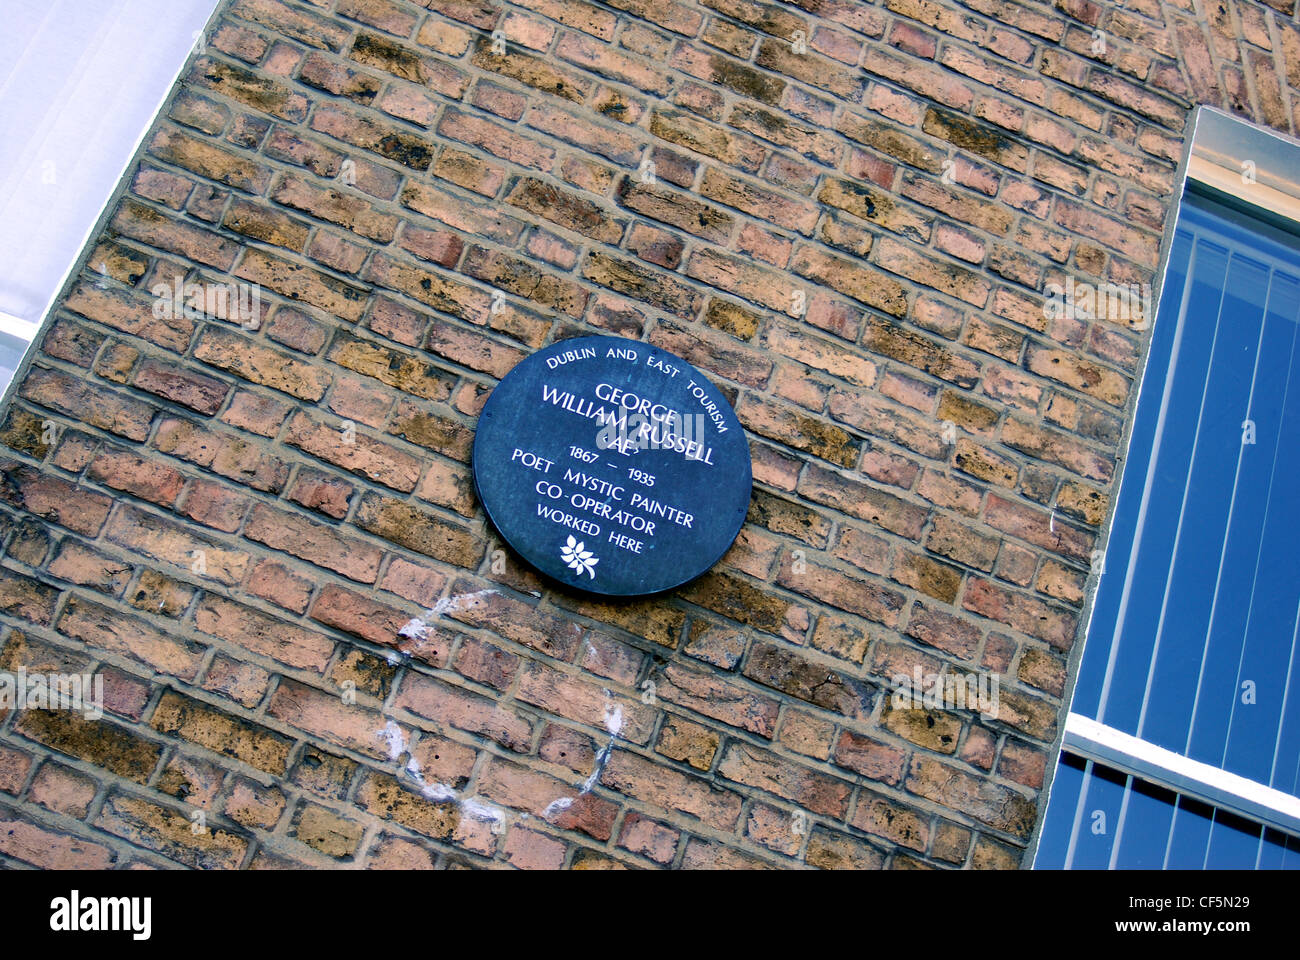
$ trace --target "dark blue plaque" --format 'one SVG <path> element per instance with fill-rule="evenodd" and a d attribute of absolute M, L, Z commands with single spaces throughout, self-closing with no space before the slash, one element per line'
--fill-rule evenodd
<path fill-rule="evenodd" d="M 572 587 L 607 596 L 647 595 L 676 587 L 709 570 L 733 543 L 745 518 L 752 489 L 751 461 L 745 434 L 725 397 L 699 370 L 672 354 L 648 344 L 616 337 L 594 336 L 558 342 L 521 361 L 497 386 L 486 403 L 478 425 L 473 452 L 473 480 L 488 517 L 510 547 L 543 574 Z"/>

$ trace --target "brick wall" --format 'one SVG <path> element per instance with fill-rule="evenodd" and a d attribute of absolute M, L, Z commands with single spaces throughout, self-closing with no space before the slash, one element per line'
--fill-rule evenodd
<path fill-rule="evenodd" d="M 627 866 L 1010 867 L 1020 864 L 1035 823 L 1145 341 L 1131 323 L 1046 318 L 1046 283 L 1153 281 L 1192 105 L 1209 102 L 1286 132 L 1300 122 L 1300 37 L 1292 0 L 1159 3 L 667 0 L 227 0 L 143 146 L 4 409 L 0 669 L 102 674 L 107 715 L 95 722 L 69 711 L 6 711 L 0 730 L 0 858 L 36 866 Z M 750 432 L 756 484 L 749 519 L 724 561 L 700 581 L 654 601 L 606 604 L 548 588 L 495 542 L 473 495 L 467 463 L 476 415 L 496 380 L 536 347 L 592 331 L 649 340 L 712 373 Z M 889 683 L 914 671 L 999 677 L 999 714 L 894 706 Z M 167 315 L 158 286 L 258 284 L 259 317 Z M 620 708 L 624 723 L 610 752 L 606 715 Z"/>

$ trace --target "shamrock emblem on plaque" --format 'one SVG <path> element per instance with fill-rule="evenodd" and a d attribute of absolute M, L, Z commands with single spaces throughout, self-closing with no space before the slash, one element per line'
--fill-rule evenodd
<path fill-rule="evenodd" d="M 585 572 L 594 580 L 594 567 L 599 561 L 592 552 L 585 549 L 585 542 L 576 542 L 574 536 L 568 535 L 566 544 L 561 548 L 561 559 L 580 576 Z"/>

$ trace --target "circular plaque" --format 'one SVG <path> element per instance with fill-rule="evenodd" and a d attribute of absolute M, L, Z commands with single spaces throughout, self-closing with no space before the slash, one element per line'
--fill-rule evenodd
<path fill-rule="evenodd" d="M 567 340 L 542 349 L 519 363 L 491 393 L 480 418 L 473 448 L 473 474 L 477 492 L 489 518 L 506 542 L 541 573 L 570 586 L 601 595 L 630 596 L 651 594 L 679 586 L 708 570 L 732 544 L 745 518 L 752 488 L 751 460 L 743 430 L 726 399 L 701 372 L 673 354 L 644 343 L 616 337 L 594 336 Z"/>

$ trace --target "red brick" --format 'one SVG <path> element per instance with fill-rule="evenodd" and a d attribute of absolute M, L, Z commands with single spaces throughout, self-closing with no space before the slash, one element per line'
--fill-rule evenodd
<path fill-rule="evenodd" d="M 661 809 L 678 811 L 719 830 L 731 830 L 739 820 L 741 809 L 741 796 L 735 792 L 712 785 L 708 780 L 679 773 L 630 752 L 617 750 L 612 754 L 600 780 L 604 786 Z"/>
<path fill-rule="evenodd" d="M 86 423 L 138 442 L 146 438 L 155 409 L 142 402 L 133 400 L 106 389 L 89 384 L 60 371 L 33 367 L 23 381 L 19 393 L 23 398 L 80 419 Z"/>
<path fill-rule="evenodd" d="M 673 861 L 681 833 L 667 824 L 648 818 L 630 811 L 625 817 L 619 834 L 618 845 L 622 848 L 646 857 L 660 864 L 667 864 Z"/>
<path fill-rule="evenodd" d="M 94 820 L 97 828 L 159 853 L 175 861 L 197 869 L 233 869 L 241 863 L 249 847 L 248 839 L 223 828 L 209 828 L 208 833 L 194 834 L 189 811 L 116 792 L 108 800 Z"/>
<path fill-rule="evenodd" d="M 169 507 L 175 504 L 185 480 L 184 476 L 174 469 L 156 460 L 147 460 L 125 451 L 104 445 L 99 451 L 87 470 L 88 478 L 110 487 L 163 506 Z"/>
<path fill-rule="evenodd" d="M 260 702 L 269 686 L 270 674 L 265 670 L 254 665 L 242 663 L 224 655 L 218 655 L 213 660 L 203 681 L 203 689 L 222 695 L 245 707 L 251 708 Z"/>
<path fill-rule="evenodd" d="M 842 817 L 846 811 L 851 788 L 849 783 L 801 766 L 767 751 L 734 741 L 728 747 L 718 767 L 718 773 L 725 779 L 769 792 L 804 807 L 811 812 L 837 818 Z"/>
<path fill-rule="evenodd" d="M 119 505 L 104 534 L 109 541 L 147 557 L 198 573 L 196 567 L 202 564 L 202 575 L 228 585 L 241 582 L 249 562 L 249 554 L 245 551 L 225 548 L 214 541 L 196 533 L 189 526 L 124 505 Z"/>
<path fill-rule="evenodd" d="M 155 629 L 145 620 L 120 614 L 109 608 L 74 596 L 65 604 L 56 627 L 64 635 L 132 659 L 161 673 L 166 673 L 187 681 L 195 679 L 205 649 L 198 643 L 174 637 L 170 633 Z"/>
<path fill-rule="evenodd" d="M 398 692 L 394 705 L 430 720 L 489 737 L 509 749 L 520 752 L 528 748 L 533 732 L 533 725 L 521 716 L 487 698 L 440 683 L 414 673 L 408 673 Z"/>
<path fill-rule="evenodd" d="M 68 538 L 60 546 L 57 554 L 48 566 L 48 572 L 58 578 L 82 585 L 113 596 L 120 596 L 130 578 L 132 567 Z"/>
<path fill-rule="evenodd" d="M 1058 649 L 1069 650 L 1075 639 L 1076 618 L 1073 613 L 1052 607 L 1032 597 L 999 587 L 989 581 L 970 577 L 963 598 L 964 608 L 1011 626 L 1020 631 L 1048 642 Z"/>
<path fill-rule="evenodd" d="M 778 703 L 775 699 L 757 693 L 706 672 L 691 670 L 673 663 L 656 676 L 656 695 L 668 702 L 685 707 L 733 726 L 748 730 L 770 739 L 775 729 Z"/>
<path fill-rule="evenodd" d="M 322 672 L 334 648 L 333 641 L 314 633 L 283 622 L 246 606 L 209 595 L 200 602 L 194 614 L 196 629 L 221 638 L 232 644 L 297 668 Z"/>
<path fill-rule="evenodd" d="M 311 617 L 319 622 L 353 634 L 380 645 L 396 645 L 399 641 L 399 635 L 410 619 L 400 610 L 371 600 L 368 596 L 330 584 L 322 589 L 313 605 Z"/>
<path fill-rule="evenodd" d="M 363 583 L 375 583 L 383 551 L 360 541 L 338 535 L 331 526 L 311 521 L 296 513 L 278 510 L 259 503 L 250 514 L 244 532 L 246 537 L 275 549 L 282 550 Z"/>
<path fill-rule="evenodd" d="M 89 841 L 75 835 L 42 827 L 19 818 L 6 817 L 0 820 L 0 853 L 39 868 L 60 870 L 81 869 L 105 870 L 115 864 L 118 855 L 107 846 Z"/>
<path fill-rule="evenodd" d="M 36 515 L 87 536 L 98 534 L 110 512 L 112 500 L 103 494 L 85 489 L 54 476 L 44 475 L 28 467 L 12 462 L 0 465 L 0 473 L 5 479 L 4 499 L 12 505 L 21 507 Z"/>
<path fill-rule="evenodd" d="M 218 368 L 226 370 L 252 382 L 277 389 L 303 400 L 320 400 L 328 383 L 328 373 L 289 355 L 258 344 L 254 341 L 223 330 L 208 327 L 195 350 L 195 357 Z"/>
<path fill-rule="evenodd" d="M 541 707 L 553 715 L 563 716 L 602 730 L 606 729 L 614 715 L 619 715 L 618 738 L 643 745 L 647 741 L 654 726 L 655 710 L 624 695 L 612 695 L 604 688 L 540 663 L 529 663 L 521 674 L 516 695 L 519 700 Z"/>
<path fill-rule="evenodd" d="M 19 794 L 33 763 L 32 757 L 8 746 L 0 746 L 0 790 L 13 795 Z"/>
<path fill-rule="evenodd" d="M 228 533 L 238 529 L 247 510 L 249 499 L 237 492 L 221 485 L 202 480 L 193 480 L 190 485 L 181 512 L 200 523 Z"/>

